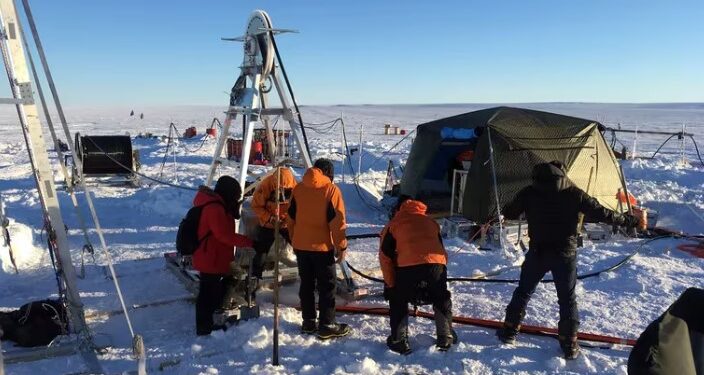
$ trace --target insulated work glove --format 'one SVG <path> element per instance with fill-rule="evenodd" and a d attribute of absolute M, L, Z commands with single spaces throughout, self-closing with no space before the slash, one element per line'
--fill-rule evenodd
<path fill-rule="evenodd" d="M 346 248 L 342 248 L 344 249 L 336 249 L 335 252 L 335 261 L 336 263 L 340 263 L 345 260 L 346 256 Z"/>

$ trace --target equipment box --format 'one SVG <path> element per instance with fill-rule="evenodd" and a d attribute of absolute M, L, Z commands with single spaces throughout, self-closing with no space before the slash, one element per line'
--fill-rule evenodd
<path fill-rule="evenodd" d="M 528 239 L 528 225 L 526 222 L 518 221 L 506 221 L 502 226 L 505 236 L 511 244 L 517 244 L 520 239 Z M 499 234 L 500 228 L 499 224 L 494 224 L 488 229 L 487 234 L 488 241 L 493 245 L 499 246 L 501 245 Z"/>
<path fill-rule="evenodd" d="M 472 221 L 460 216 L 452 216 L 443 219 L 441 223 L 441 231 L 442 237 L 447 239 L 458 238 L 466 241 L 470 239 L 478 229 L 478 225 Z"/>
<path fill-rule="evenodd" d="M 605 241 L 610 239 L 612 235 L 612 226 L 604 224 L 596 223 L 584 223 L 584 233 L 587 238 L 592 241 Z"/>

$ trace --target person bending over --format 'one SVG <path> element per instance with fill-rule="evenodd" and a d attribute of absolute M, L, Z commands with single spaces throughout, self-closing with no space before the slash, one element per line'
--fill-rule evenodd
<path fill-rule="evenodd" d="M 408 302 L 417 304 L 431 303 L 434 309 L 437 339 L 436 345 L 439 350 L 446 351 L 457 341 L 457 336 L 452 328 L 451 295 L 447 288 L 447 255 L 442 242 L 439 225 L 431 218 L 426 216 L 427 206 L 419 201 L 406 198 L 399 206 L 397 211 L 381 233 L 379 257 L 385 285 L 384 296 L 389 302 L 391 334 L 387 339 L 387 345 L 392 351 L 402 354 L 409 354 L 411 350 L 408 340 Z"/>
<path fill-rule="evenodd" d="M 280 171 L 280 177 L 278 193 L 278 200 L 279 204 L 277 217 L 277 173 L 275 169 L 275 172 L 264 179 L 256 189 L 253 195 L 251 207 L 258 219 L 257 235 L 255 245 L 255 254 L 252 263 L 252 276 L 261 280 L 265 262 L 268 253 L 274 242 L 275 233 L 274 226 L 275 222 L 279 220 L 279 234 L 288 242 L 290 242 L 289 234 L 286 223 L 287 212 L 292 191 L 297 183 L 290 169 L 289 168 L 279 167 Z"/>

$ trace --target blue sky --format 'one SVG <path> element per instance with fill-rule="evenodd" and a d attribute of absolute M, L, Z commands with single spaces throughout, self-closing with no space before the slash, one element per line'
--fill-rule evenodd
<path fill-rule="evenodd" d="M 704 1 L 368 1 L 158 1 L 32 0 L 33 10 L 62 99 L 68 105 L 103 105 L 224 104 L 242 59 L 241 44 L 220 41 L 220 37 L 241 35 L 250 12 L 256 8 L 267 10 L 275 27 L 300 29 L 300 34 L 281 35 L 277 40 L 300 104 L 462 103 L 572 101 L 609 102 L 704 102 Z"/>

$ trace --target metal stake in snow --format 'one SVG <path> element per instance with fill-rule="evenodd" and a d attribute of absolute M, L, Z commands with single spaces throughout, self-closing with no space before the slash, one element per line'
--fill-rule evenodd
<path fill-rule="evenodd" d="M 177 184 L 178 182 L 178 172 L 177 168 L 176 147 L 176 142 L 178 142 L 178 138 L 179 136 L 178 132 L 175 131 L 175 125 L 174 128 L 174 138 L 171 140 L 172 144 L 173 166 L 174 164 L 174 179 Z"/>
<path fill-rule="evenodd" d="M 2 228 L 3 233 L 4 243 L 8 248 L 10 260 L 16 274 L 18 273 L 18 268 L 15 261 L 12 247 L 11 242 L 11 238 L 9 232 L 9 220 L 5 213 L 5 207 L 4 200 L 0 199 L 0 225 Z"/>
<path fill-rule="evenodd" d="M 341 175 L 342 183 L 345 183 L 345 164 L 347 160 L 347 154 L 345 151 L 345 137 L 344 132 L 341 132 L 341 153 L 342 157 L 341 166 Z M 340 117 L 341 121 L 344 127 L 344 122 L 342 119 L 343 114 L 341 112 Z"/>
<path fill-rule="evenodd" d="M 636 128 L 634 136 L 633 149 L 632 155 L 631 159 L 635 159 L 637 156 L 637 145 L 638 137 L 639 125 L 637 125 Z"/>
<path fill-rule="evenodd" d="M 362 147 L 363 135 L 363 127 L 364 129 L 363 122 L 360 126 L 359 144 L 358 149 L 358 166 L 356 179 L 357 183 L 359 183 L 360 175 L 361 177 L 362 157 L 362 151 L 363 145 Z"/>
<path fill-rule="evenodd" d="M 686 126 L 684 122 L 682 125 L 682 132 L 680 136 L 681 142 L 680 148 L 681 160 L 680 162 L 683 166 L 686 165 L 685 152 L 686 143 L 686 139 L 684 136 L 686 130 Z"/>
<path fill-rule="evenodd" d="M 281 167 L 277 167 L 276 178 L 276 218 L 274 224 L 274 288 L 273 292 L 274 312 L 273 345 L 272 363 L 275 367 L 279 365 L 279 250 L 280 236 L 279 232 L 280 228 L 280 214 L 281 192 Z"/>

